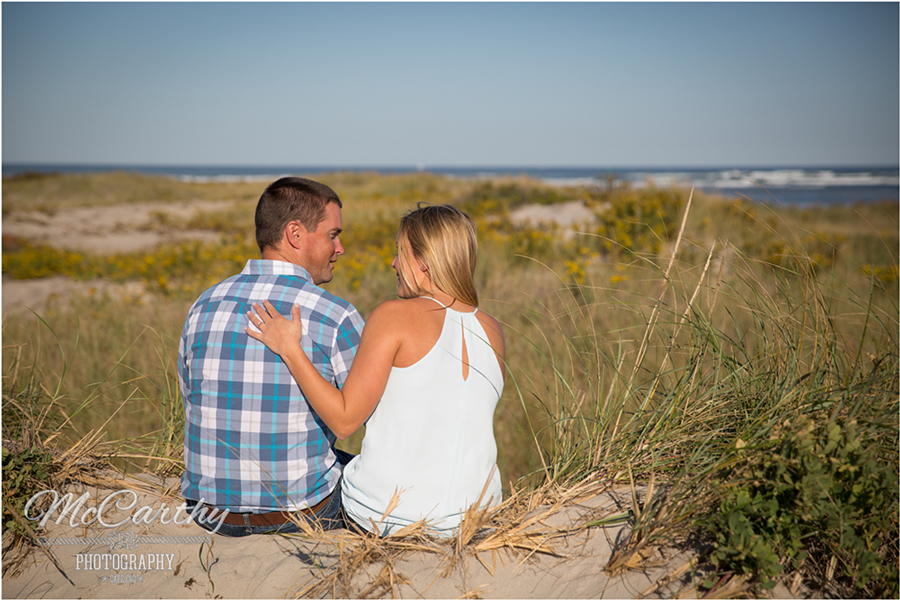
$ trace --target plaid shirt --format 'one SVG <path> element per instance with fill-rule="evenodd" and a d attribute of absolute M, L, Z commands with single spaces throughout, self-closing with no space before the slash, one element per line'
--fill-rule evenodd
<path fill-rule="evenodd" d="M 344 383 L 357 348 L 365 321 L 352 305 L 314 285 L 306 269 L 287 262 L 268 260 L 249 260 L 242 272 L 210 288 L 191 306 L 180 342 L 177 370 L 185 409 L 185 472 L 182 479 L 182 496 L 236 512 L 265 512 L 302 509 L 317 504 L 335 489 L 341 472 L 332 448 L 336 437 L 312 410 L 281 358 L 245 332 L 252 303 L 268 299 L 282 315 L 290 316 L 293 303 L 300 304 L 303 326 L 302 347 L 320 373 L 340 388 Z"/>

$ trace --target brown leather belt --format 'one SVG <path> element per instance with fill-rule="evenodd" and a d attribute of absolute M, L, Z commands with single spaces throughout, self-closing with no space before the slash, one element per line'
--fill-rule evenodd
<path fill-rule="evenodd" d="M 268 526 L 285 524 L 291 521 L 293 515 L 302 514 L 310 516 L 314 515 L 320 511 L 327 503 L 331 497 L 330 495 L 317 504 L 313 506 L 294 512 L 278 511 L 266 513 L 238 513 L 230 512 L 224 516 L 223 522 L 232 525 Z M 214 509 L 208 518 L 218 520 L 220 517 L 220 512 Z"/>

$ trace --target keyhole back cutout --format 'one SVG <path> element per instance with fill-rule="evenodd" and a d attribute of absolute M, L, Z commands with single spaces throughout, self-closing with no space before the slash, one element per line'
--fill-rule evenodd
<path fill-rule="evenodd" d="M 462 374 L 464 381 L 467 381 L 469 374 L 469 364 L 468 355 L 467 342 L 465 334 L 465 328 L 461 322 L 462 334 Z"/>
<path fill-rule="evenodd" d="M 469 371 L 469 360 L 467 342 L 464 320 L 461 320 L 460 325 L 461 329 L 462 349 L 462 376 L 464 381 L 468 381 Z M 420 296 L 432 300 L 441 306 L 446 310 L 453 310 L 435 298 L 428 296 Z M 473 316 L 478 312 L 477 306 L 470 314 Z M 457 313 L 461 315 L 468 313 Z"/>

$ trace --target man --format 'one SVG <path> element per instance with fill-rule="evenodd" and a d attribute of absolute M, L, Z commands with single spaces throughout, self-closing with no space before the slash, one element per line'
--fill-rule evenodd
<path fill-rule="evenodd" d="M 255 213 L 256 237 L 262 260 L 249 260 L 242 272 L 208 289 L 190 308 L 179 347 L 178 374 L 185 407 L 185 468 L 181 490 L 189 508 L 199 512 L 204 505 L 217 509 L 194 521 L 206 529 L 230 536 L 299 530 L 291 517 L 318 521 L 326 528 L 340 527 L 340 474 L 347 456 L 334 449 L 335 436 L 314 413 L 282 360 L 246 333 L 251 305 L 267 299 L 283 314 L 290 315 L 293 303 L 300 304 L 304 331 L 302 347 L 324 377 L 340 388 L 348 374 L 363 328 L 363 318 L 352 305 L 317 286 L 331 280 L 336 259 L 345 252 L 339 239 L 342 230 L 341 201 L 329 186 L 299 177 L 285 177 L 269 185 L 259 200 Z"/>

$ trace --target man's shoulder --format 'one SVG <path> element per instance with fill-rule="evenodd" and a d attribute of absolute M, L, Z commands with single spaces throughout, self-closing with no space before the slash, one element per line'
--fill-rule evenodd
<path fill-rule="evenodd" d="M 302 309 L 318 313 L 323 316 L 325 321 L 335 326 L 345 321 L 362 322 L 362 316 L 352 303 L 318 286 L 301 276 L 290 273 L 251 273 L 243 272 L 225 279 L 207 289 L 200 295 L 191 308 L 190 313 L 217 311 L 221 309 L 221 302 L 253 303 L 268 299 L 281 313 L 289 315 L 292 304 L 299 304 Z"/>
<path fill-rule="evenodd" d="M 291 286 L 291 291 L 297 294 L 290 293 L 282 296 L 281 301 L 292 304 L 296 303 L 301 306 L 326 316 L 328 320 L 333 320 L 336 324 L 349 319 L 363 321 L 360 312 L 349 301 L 307 281 L 301 279 Z"/>
<path fill-rule="evenodd" d="M 237 290 L 241 289 L 241 281 L 246 278 L 240 272 L 216 283 L 204 290 L 197 298 L 191 306 L 190 312 L 196 312 L 209 303 L 224 297 L 233 296 Z"/>
<path fill-rule="evenodd" d="M 337 306 L 349 312 L 360 312 L 349 301 L 326 290 L 316 285 L 307 283 L 306 291 L 319 297 L 324 302 Z"/>

